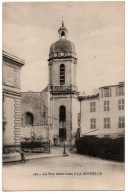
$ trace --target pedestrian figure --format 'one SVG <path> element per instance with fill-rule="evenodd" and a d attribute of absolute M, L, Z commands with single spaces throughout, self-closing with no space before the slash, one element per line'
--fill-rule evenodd
<path fill-rule="evenodd" d="M 20 153 L 21 157 L 21 161 L 25 163 L 25 155 L 23 150 L 22 149 Z"/>

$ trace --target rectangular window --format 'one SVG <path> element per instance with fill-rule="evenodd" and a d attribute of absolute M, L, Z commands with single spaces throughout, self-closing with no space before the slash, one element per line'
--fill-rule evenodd
<path fill-rule="evenodd" d="M 104 101 L 104 111 L 109 111 L 110 110 L 109 101 Z"/>
<path fill-rule="evenodd" d="M 104 97 L 110 97 L 111 95 L 111 88 L 104 88 Z"/>
<path fill-rule="evenodd" d="M 96 102 L 90 102 L 90 112 L 96 112 Z"/>
<path fill-rule="evenodd" d="M 104 87 L 106 88 L 102 88 L 101 91 L 101 97 L 110 97 L 111 95 L 111 88 L 109 87 Z"/>
<path fill-rule="evenodd" d="M 101 90 L 101 98 L 103 98 L 103 87 Z"/>
<path fill-rule="evenodd" d="M 104 128 L 110 128 L 110 118 L 104 118 Z"/>
<path fill-rule="evenodd" d="M 120 99 L 119 101 L 118 99 L 118 109 L 120 110 L 124 110 L 124 99 Z"/>
<path fill-rule="evenodd" d="M 119 123 L 118 127 L 120 128 L 124 128 L 125 126 L 125 118 L 123 117 L 119 117 Z"/>
<path fill-rule="evenodd" d="M 116 89 L 116 96 L 120 96 L 124 95 L 124 86 L 117 86 Z"/>
<path fill-rule="evenodd" d="M 119 96 L 124 95 L 124 86 L 119 86 Z"/>
<path fill-rule="evenodd" d="M 119 89 L 118 88 L 120 87 L 116 86 L 116 96 L 120 95 L 119 94 Z"/>
<path fill-rule="evenodd" d="M 97 119 L 94 118 L 90 119 L 90 129 L 96 129 L 96 120 Z"/>

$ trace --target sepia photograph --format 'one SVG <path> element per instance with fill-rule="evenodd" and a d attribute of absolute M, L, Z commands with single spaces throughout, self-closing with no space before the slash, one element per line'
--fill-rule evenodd
<path fill-rule="evenodd" d="M 79 2 L 75 1 L 55 2 L 56 1 L 48 2 L 43 1 L 37 2 L 3 2 L 2 3 L 2 146 L 2 187 L 3 191 L 89 191 L 96 191 L 100 190 L 109 191 L 125 191 L 125 1 L 87 1 Z"/>

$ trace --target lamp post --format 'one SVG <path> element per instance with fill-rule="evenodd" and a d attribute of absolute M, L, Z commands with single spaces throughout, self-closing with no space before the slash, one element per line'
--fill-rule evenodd
<path fill-rule="evenodd" d="M 63 154 L 66 154 L 65 145 L 65 140 L 64 142 L 64 150 Z"/>
<path fill-rule="evenodd" d="M 51 153 L 50 148 L 50 139 L 49 142 L 49 153 Z"/>

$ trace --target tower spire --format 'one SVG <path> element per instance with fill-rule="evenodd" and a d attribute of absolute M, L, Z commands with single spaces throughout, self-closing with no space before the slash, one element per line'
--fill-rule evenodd
<path fill-rule="evenodd" d="M 62 16 L 62 25 L 59 29 L 58 31 L 59 35 L 59 39 L 66 39 L 68 31 L 65 27 L 64 25 L 64 21 Z"/>
<path fill-rule="evenodd" d="M 62 27 L 64 27 L 64 23 L 63 18 L 62 16 Z"/>

